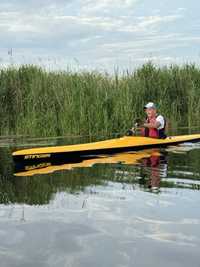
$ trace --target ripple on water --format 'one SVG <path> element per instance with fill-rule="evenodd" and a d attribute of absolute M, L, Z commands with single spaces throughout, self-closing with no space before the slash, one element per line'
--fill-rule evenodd
<path fill-rule="evenodd" d="M 78 266 L 139 266 L 186 267 L 199 265 L 200 230 L 200 215 L 199 210 L 200 196 L 199 192 L 200 178 L 200 149 L 194 146 L 192 150 L 179 154 L 163 150 L 151 153 L 126 155 L 123 159 L 123 154 L 111 159 L 99 159 L 98 163 L 93 164 L 89 163 L 84 166 L 62 169 L 43 175 L 38 173 L 33 176 L 13 176 L 12 172 L 8 173 L 11 161 L 4 161 L 0 163 L 0 168 L 2 173 L 0 181 L 0 197 L 1 201 L 0 210 L 0 256 L 2 266 Z"/>

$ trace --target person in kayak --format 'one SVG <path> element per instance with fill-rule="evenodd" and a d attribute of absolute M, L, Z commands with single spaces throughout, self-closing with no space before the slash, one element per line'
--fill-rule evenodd
<path fill-rule="evenodd" d="M 142 136 L 156 138 L 164 139 L 167 137 L 165 131 L 166 126 L 166 122 L 165 118 L 161 115 L 158 115 L 157 112 L 156 105 L 152 102 L 150 102 L 144 106 L 144 111 L 145 111 L 147 116 L 145 122 L 142 126 Z"/>

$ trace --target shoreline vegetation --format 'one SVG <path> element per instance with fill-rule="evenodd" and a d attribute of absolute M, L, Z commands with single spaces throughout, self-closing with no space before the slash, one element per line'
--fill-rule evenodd
<path fill-rule="evenodd" d="M 196 126 L 200 128 L 200 68 L 193 64 L 186 64 L 182 66 L 175 65 L 160 67 L 149 62 L 137 69 L 132 73 L 126 72 L 122 75 L 116 72 L 112 77 L 106 73 L 90 72 L 85 72 L 75 73 L 68 71 L 61 71 L 49 72 L 39 67 L 30 65 L 25 65 L 18 68 L 12 67 L 0 70 L 0 117 L 1 121 L 0 128 L 0 135 L 24 135 L 34 137 L 46 137 L 67 135 L 74 136 L 94 136 L 111 135 L 111 133 L 123 133 L 133 125 L 134 118 L 144 118 L 143 107 L 146 102 L 152 101 L 158 104 L 159 110 L 170 122 L 172 128 Z"/>

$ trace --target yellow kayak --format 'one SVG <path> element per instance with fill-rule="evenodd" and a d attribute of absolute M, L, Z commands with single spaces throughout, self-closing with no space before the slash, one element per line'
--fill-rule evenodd
<path fill-rule="evenodd" d="M 75 157 L 92 156 L 102 154 L 110 154 L 123 152 L 128 151 L 136 151 L 138 150 L 171 145 L 175 145 L 180 143 L 200 141 L 200 134 L 194 134 L 190 135 L 172 136 L 163 139 L 159 139 L 146 137 L 132 136 L 126 136 L 119 138 L 102 141 L 82 144 L 61 146 L 43 147 L 28 149 L 21 150 L 13 152 L 13 159 L 16 161 L 25 161 L 31 162 L 36 161 L 40 162 L 50 160 L 59 160 L 65 158 L 71 160 Z"/>

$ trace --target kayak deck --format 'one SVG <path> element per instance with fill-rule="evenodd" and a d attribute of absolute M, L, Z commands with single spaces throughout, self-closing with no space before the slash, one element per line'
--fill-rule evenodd
<path fill-rule="evenodd" d="M 57 146 L 47 147 L 43 147 L 28 149 L 21 150 L 13 152 L 13 156 L 14 160 L 36 160 L 41 159 L 39 160 L 46 159 L 52 159 L 59 156 L 74 155 L 80 155 L 97 154 L 116 153 L 124 151 L 137 150 L 154 147 L 158 147 L 170 145 L 177 144 L 190 141 L 196 141 L 200 140 L 200 134 L 191 134 L 193 135 L 188 135 L 174 136 L 168 137 L 165 139 L 159 139 L 146 137 L 132 136 L 126 136 L 119 138 L 102 141 L 75 145 Z"/>

